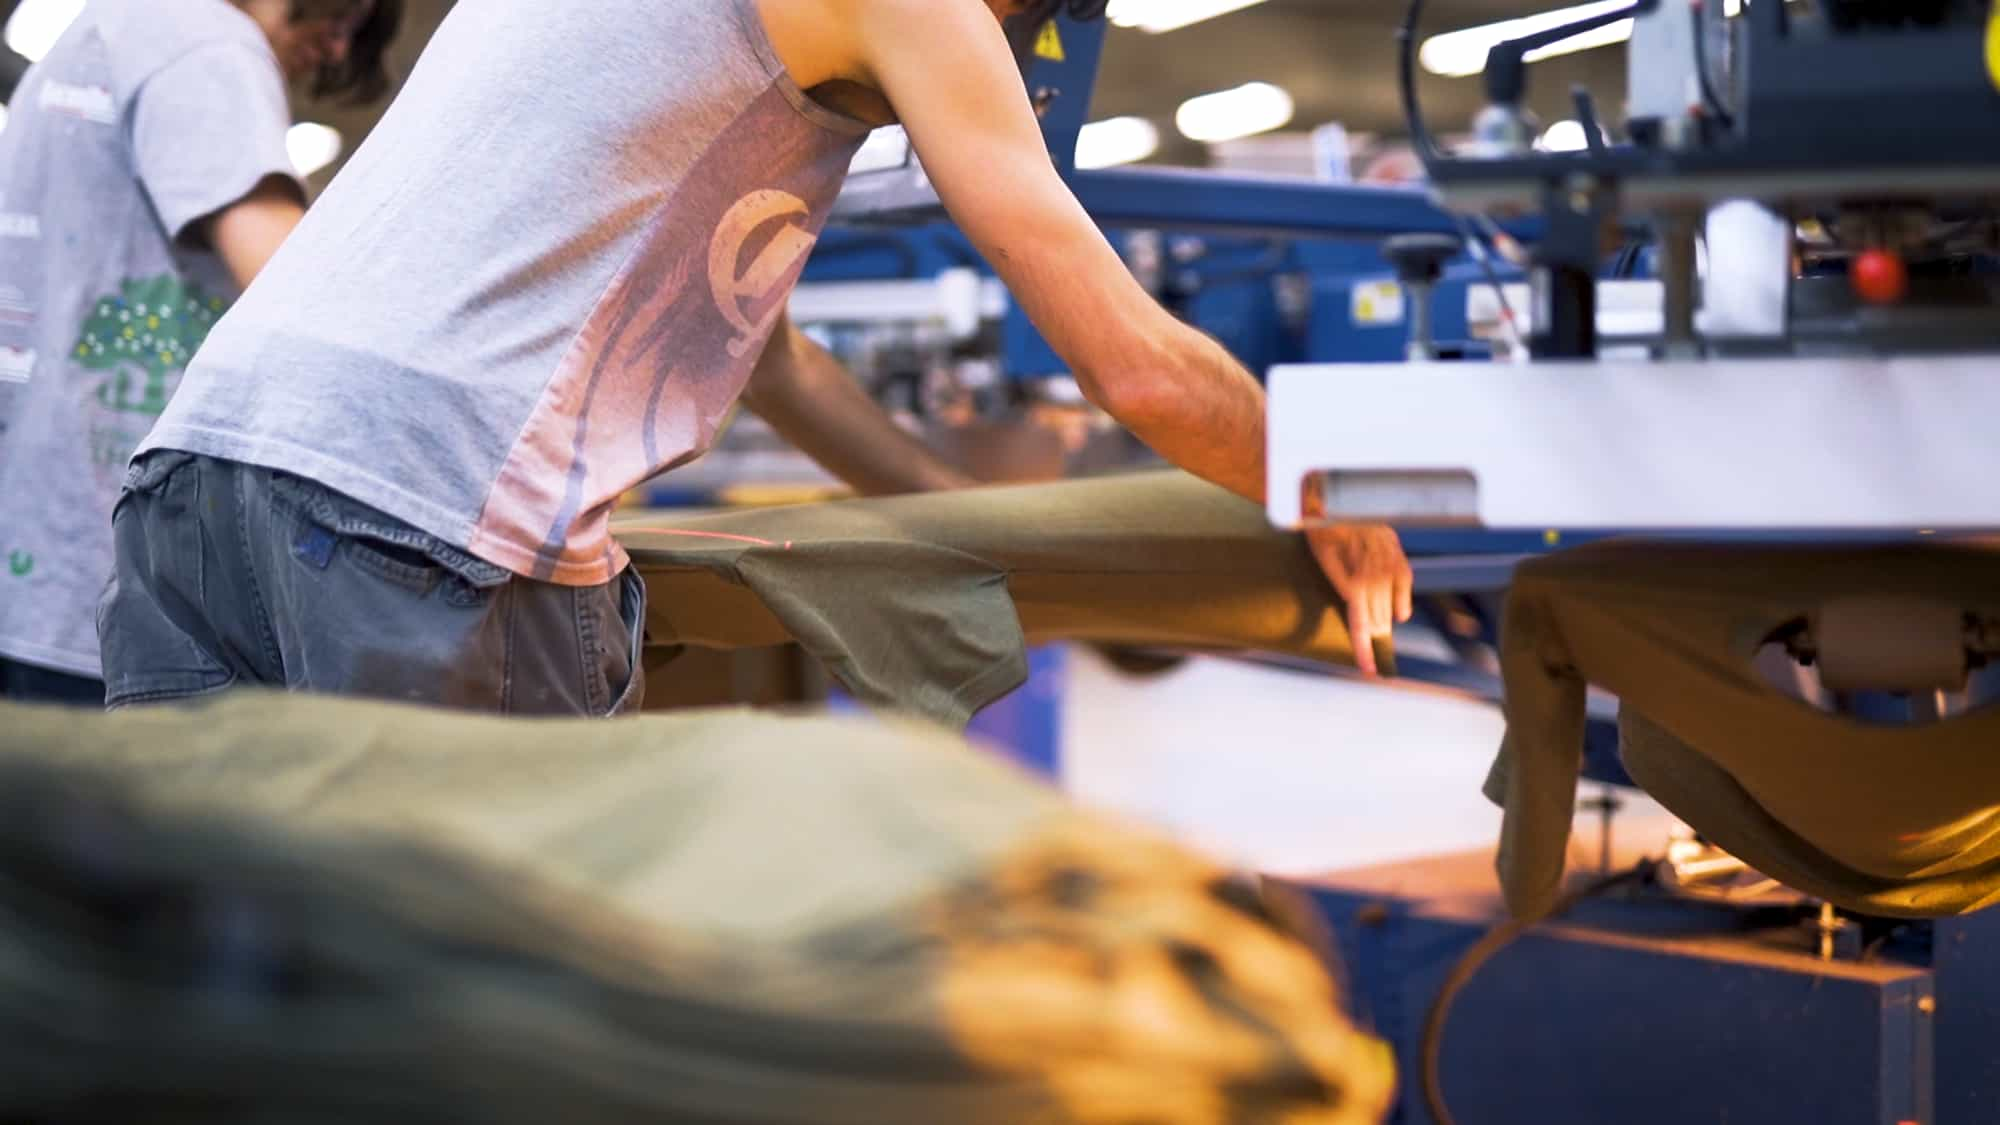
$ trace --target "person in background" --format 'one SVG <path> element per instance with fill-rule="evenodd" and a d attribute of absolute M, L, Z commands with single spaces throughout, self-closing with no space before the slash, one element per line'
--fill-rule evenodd
<path fill-rule="evenodd" d="M 515 713 L 611 715 L 639 707 L 645 588 L 611 533 L 610 514 L 627 490 L 702 453 L 737 400 L 861 494 L 945 489 L 968 482 L 904 431 L 786 317 L 787 301 L 866 133 L 900 120 L 951 217 L 992 266 L 1090 398 L 1169 462 L 1256 503 L 1265 494 L 1265 398 L 1255 378 L 1214 340 L 1170 315 L 1142 289 L 1053 167 L 1016 55 L 1058 8 L 1054 0 L 483 0 L 452 9 L 399 97 L 251 292 L 220 326 L 134 462 L 116 517 L 117 569 L 102 618 L 109 706 L 195 696 L 243 683 Z M 1411 572 L 1394 532 L 1384 527 L 1329 527 L 1306 538 L 1345 604 L 1363 668 L 1373 671 L 1369 643 L 1409 613 Z"/>
<path fill-rule="evenodd" d="M 287 156 L 288 81 L 317 96 L 366 102 L 387 91 L 383 54 L 400 21 L 402 0 L 91 0 L 47 56 L 22 76 L 0 136 L 0 698 L 103 704 L 96 610 L 112 568 L 111 515 L 130 456 L 170 399 L 183 371 L 215 322 L 301 219 L 306 197 Z"/>
<path fill-rule="evenodd" d="M 1380 149 L 1367 164 L 1357 182 L 1370 185 L 1411 185 L 1424 183 L 1427 179 L 1427 172 L 1412 146 L 1405 144 L 1396 144 Z"/>

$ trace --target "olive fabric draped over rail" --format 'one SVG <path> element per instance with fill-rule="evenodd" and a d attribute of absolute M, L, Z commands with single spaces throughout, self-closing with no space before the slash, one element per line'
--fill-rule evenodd
<path fill-rule="evenodd" d="M 649 590 L 648 644 L 740 649 L 797 641 L 864 703 L 913 712 L 957 727 L 1026 679 L 1026 645 L 1062 640 L 1292 654 L 1338 664 L 1354 663 L 1343 609 L 1299 535 L 1274 530 L 1259 507 L 1183 472 L 1162 471 L 1069 481 L 698 515 L 651 513 L 625 518 L 616 530 Z M 1393 667 L 1387 644 L 1380 643 L 1381 668 Z"/>
<path fill-rule="evenodd" d="M 1764 873 L 1846 908 L 1894 916 L 1934 916 L 1970 911 L 2000 900 L 2000 707 L 1988 706 L 1932 724 L 1889 726 L 1823 711 L 1771 688 L 1752 667 L 1755 654 L 1769 639 L 1857 594 L 1966 608 L 1975 619 L 2000 620 L 2000 551 L 1987 544 L 1778 548 L 1629 541 L 1593 545 L 1528 562 L 1518 569 L 1507 599 L 1501 640 L 1508 730 L 1485 791 L 1506 809 L 1498 865 L 1509 906 L 1523 918 L 1542 917 L 1558 896 L 1574 811 L 1585 720 L 1585 684 L 1596 684 L 1620 697 L 1624 761 L 1635 780 L 1692 828 Z"/>

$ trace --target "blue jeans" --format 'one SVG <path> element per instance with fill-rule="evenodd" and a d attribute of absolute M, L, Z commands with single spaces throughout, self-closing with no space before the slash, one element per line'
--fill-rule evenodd
<path fill-rule="evenodd" d="M 204 695 L 238 684 L 416 702 L 497 713 L 604 716 L 637 710 L 643 698 L 644 585 L 629 569 L 602 587 L 565 587 L 519 577 L 348 497 L 289 474 L 186 453 L 155 451 L 133 464 L 114 514 L 115 571 L 97 611 L 108 708 Z"/>

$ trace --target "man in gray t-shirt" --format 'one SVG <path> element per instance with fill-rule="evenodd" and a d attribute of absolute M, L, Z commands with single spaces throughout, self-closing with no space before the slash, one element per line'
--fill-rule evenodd
<path fill-rule="evenodd" d="M 380 54 L 401 10 L 397 0 L 94 0 L 14 91 L 0 138 L 0 696 L 103 701 L 94 608 L 111 572 L 110 517 L 129 457 L 164 408 L 190 358 L 220 315 L 298 222 L 305 202 L 287 156 L 287 79 L 315 78 L 320 93 L 375 97 L 383 88 Z"/>
<path fill-rule="evenodd" d="M 901 429 L 787 319 L 787 302 L 867 131 L 898 119 L 945 206 L 1094 401 L 1170 462 L 1258 504 L 1265 498 L 1264 392 L 1217 342 L 1171 316 L 1142 288 L 1055 170 L 1020 68 L 1058 10 L 1086 19 L 1103 11 L 1094 0 L 481 0 L 452 8 L 391 108 L 246 296 L 219 324 L 134 460 L 113 523 L 118 568 L 100 613 L 108 707 L 184 698 L 246 683 L 527 714 L 615 714 L 644 698 L 637 662 L 645 595 L 609 517 L 628 489 L 701 455 L 739 401 L 861 493 L 951 488 L 965 478 Z M 1332 527 L 1305 535 L 1360 638 L 1382 637 L 1409 608 L 1410 569 L 1390 528 Z"/>

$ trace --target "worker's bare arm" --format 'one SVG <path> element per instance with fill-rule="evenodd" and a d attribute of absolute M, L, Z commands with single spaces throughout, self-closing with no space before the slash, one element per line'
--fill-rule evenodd
<path fill-rule="evenodd" d="M 1215 342 L 1169 315 L 1142 289 L 1056 172 L 1003 34 L 993 15 L 980 0 L 862 0 L 854 5 L 869 77 L 891 100 L 953 219 L 987 258 L 1090 398 L 1173 463 L 1256 501 L 1263 495 L 1263 396 L 1258 383 Z"/>
<path fill-rule="evenodd" d="M 296 184 L 282 177 L 272 176 L 265 179 L 243 198 L 219 211 L 204 221 L 202 228 L 207 240 L 225 264 L 239 287 L 246 288 L 303 218 L 305 209 Z"/>
<path fill-rule="evenodd" d="M 976 482 L 945 462 L 918 439 L 898 426 L 832 355 L 784 319 L 773 334 L 746 389 L 744 403 L 794 445 L 863 496 L 966 487 Z"/>
<path fill-rule="evenodd" d="M 1018 6 L 974 0 L 759 0 L 784 19 L 773 37 L 795 80 L 808 87 L 827 82 L 854 82 L 883 93 L 900 119 L 951 217 L 988 260 L 1089 397 L 1170 462 L 1261 504 L 1265 485 L 1264 396 L 1257 380 L 1212 339 L 1171 317 L 1136 281 L 1054 168 L 998 17 Z M 1381 635 L 1408 600 L 1409 570 L 1392 533 L 1380 528 L 1341 528 L 1312 533 L 1312 547 L 1349 608 L 1350 626 L 1358 637 Z"/>

